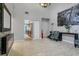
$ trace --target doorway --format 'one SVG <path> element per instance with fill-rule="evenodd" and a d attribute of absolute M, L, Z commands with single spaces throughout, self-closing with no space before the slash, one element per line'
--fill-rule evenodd
<path fill-rule="evenodd" d="M 49 18 L 42 18 L 41 23 L 41 28 L 42 38 L 46 38 L 48 36 L 49 28 Z"/>
<path fill-rule="evenodd" d="M 32 40 L 32 32 L 33 28 L 32 30 L 33 25 L 32 22 L 31 22 L 28 20 L 24 20 L 24 38 L 27 39 Z"/>

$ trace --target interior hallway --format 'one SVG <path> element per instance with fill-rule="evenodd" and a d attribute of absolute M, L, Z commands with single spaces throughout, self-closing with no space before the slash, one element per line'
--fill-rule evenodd
<path fill-rule="evenodd" d="M 66 42 L 61 41 L 60 43 L 60 41 L 58 42 L 52 40 L 52 41 L 49 39 L 42 39 L 40 40 L 29 40 L 21 41 L 19 40 L 14 42 L 13 46 L 9 54 L 9 56 L 22 56 L 20 55 L 25 56 L 75 56 L 73 55 L 77 56 L 78 55 L 79 57 L 79 48 L 75 48 L 73 45 Z"/>

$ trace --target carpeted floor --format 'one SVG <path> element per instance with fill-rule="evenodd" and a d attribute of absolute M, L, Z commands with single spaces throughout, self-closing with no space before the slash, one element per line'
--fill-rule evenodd
<path fill-rule="evenodd" d="M 13 45 L 11 50 L 10 51 L 9 56 L 79 56 L 79 48 L 75 48 L 74 45 L 66 42 L 61 41 L 57 42 L 49 39 L 39 39 L 35 40 L 29 40 L 19 41 L 15 41 Z"/>

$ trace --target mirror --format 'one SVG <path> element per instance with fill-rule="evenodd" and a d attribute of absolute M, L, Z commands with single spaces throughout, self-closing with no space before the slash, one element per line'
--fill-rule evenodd
<path fill-rule="evenodd" d="M 10 28 L 10 17 L 6 10 L 4 8 L 4 26 L 2 27 L 6 28 Z"/>
<path fill-rule="evenodd" d="M 10 31 L 11 29 L 11 15 L 8 9 L 4 3 L 3 5 L 3 27 L 2 31 L 4 32 L 5 31 Z"/>

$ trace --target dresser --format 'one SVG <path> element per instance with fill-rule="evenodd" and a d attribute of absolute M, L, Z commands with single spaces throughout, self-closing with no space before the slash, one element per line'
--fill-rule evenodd
<path fill-rule="evenodd" d="M 0 55 L 5 55 L 3 54 L 8 55 L 9 52 L 13 44 L 14 40 L 14 34 L 12 33 L 6 34 L 0 33 Z"/>

